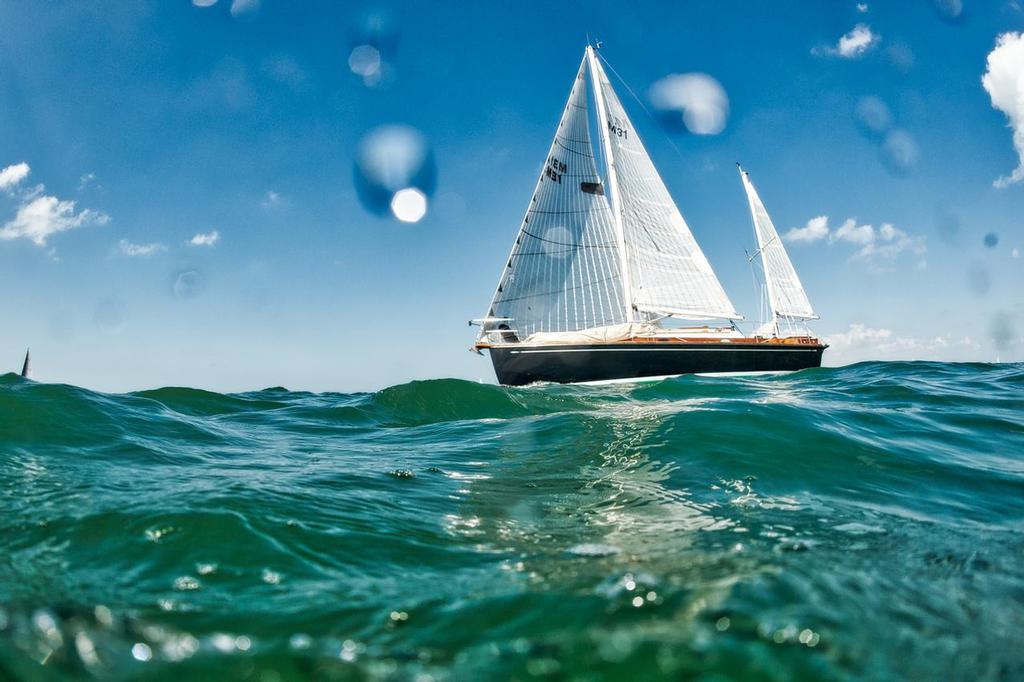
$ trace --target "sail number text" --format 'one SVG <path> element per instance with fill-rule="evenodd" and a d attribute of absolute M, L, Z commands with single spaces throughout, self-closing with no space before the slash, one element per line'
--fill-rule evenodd
<path fill-rule="evenodd" d="M 613 122 L 609 121 L 608 125 L 609 133 L 623 139 L 628 139 L 628 129 L 618 126 Z"/>
<path fill-rule="evenodd" d="M 567 170 L 567 165 L 553 156 L 549 156 L 544 172 L 545 175 L 555 182 L 561 184 L 563 175 Z"/>

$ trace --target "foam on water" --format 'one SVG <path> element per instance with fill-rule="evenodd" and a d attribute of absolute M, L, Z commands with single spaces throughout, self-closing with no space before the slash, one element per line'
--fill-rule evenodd
<path fill-rule="evenodd" d="M 1024 369 L 1021 365 L 867 363 L 770 377 L 681 377 L 656 383 L 597 387 L 542 386 L 512 389 L 447 379 L 417 382 L 364 394 L 311 394 L 275 388 L 230 396 L 179 387 L 117 396 L 0 376 L 0 678 L 333 679 L 641 679 L 717 675 L 712 679 L 1011 679 L 1024 676 L 1024 560 Z"/>

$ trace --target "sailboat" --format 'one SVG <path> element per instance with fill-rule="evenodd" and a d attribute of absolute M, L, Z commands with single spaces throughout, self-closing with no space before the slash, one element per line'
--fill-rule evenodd
<path fill-rule="evenodd" d="M 499 383 L 509 386 L 540 382 L 577 383 L 660 378 L 691 373 L 742 373 L 791 371 L 820 366 L 826 346 L 806 330 L 806 321 L 817 318 L 778 234 L 746 171 L 739 169 L 752 215 L 770 318 L 752 336 L 742 333 L 737 324 L 741 319 L 667 189 L 609 81 L 594 46 L 587 46 L 543 168 L 485 317 L 470 322 L 481 327 L 473 350 L 489 352 Z M 590 102 L 594 105 L 600 142 L 596 147 L 591 142 Z"/>

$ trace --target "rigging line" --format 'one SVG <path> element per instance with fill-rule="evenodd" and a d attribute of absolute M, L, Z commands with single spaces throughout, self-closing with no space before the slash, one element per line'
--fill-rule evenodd
<path fill-rule="evenodd" d="M 637 102 L 646 115 L 654 122 L 664 138 L 671 146 L 679 158 L 684 161 L 687 161 L 676 144 L 664 131 L 641 99 L 636 94 L 628 84 L 601 53 L 597 53 L 597 56 L 612 72 L 629 93 Z"/>

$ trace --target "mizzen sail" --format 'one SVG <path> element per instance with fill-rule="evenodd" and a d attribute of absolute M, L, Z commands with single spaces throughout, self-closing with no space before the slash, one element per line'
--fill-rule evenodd
<path fill-rule="evenodd" d="M 759 252 L 762 260 L 767 291 L 773 318 L 819 319 L 813 310 L 803 287 L 773 223 L 765 207 L 756 191 L 747 173 L 740 168 L 740 174 L 747 196 L 751 212 Z"/>

